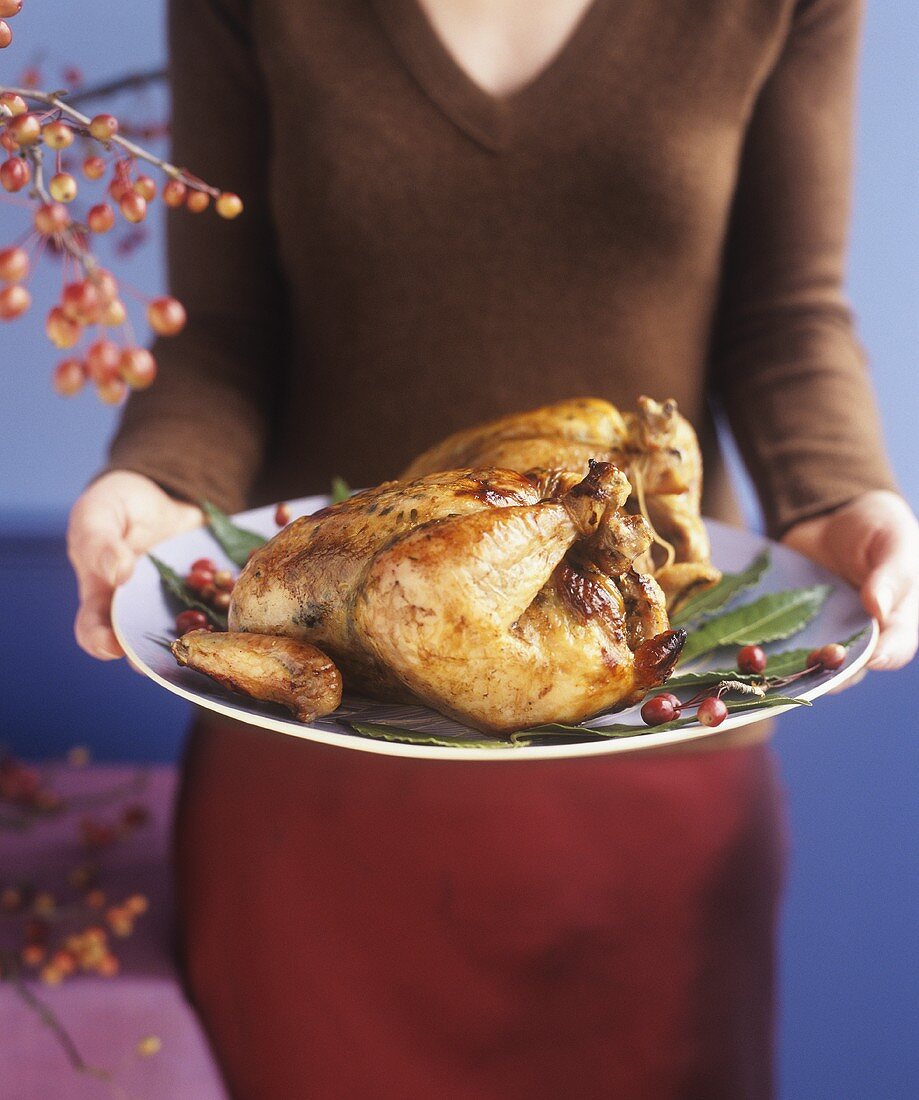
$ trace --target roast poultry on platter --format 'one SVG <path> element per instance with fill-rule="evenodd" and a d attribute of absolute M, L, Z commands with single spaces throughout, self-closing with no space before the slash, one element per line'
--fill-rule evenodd
<path fill-rule="evenodd" d="M 660 405 L 643 398 L 637 414 L 624 415 L 607 403 L 582 399 L 512 417 L 450 438 L 418 459 L 401 477 L 290 523 L 253 556 L 234 586 L 227 634 L 187 633 L 172 648 L 178 660 L 237 690 L 284 704 L 305 722 L 338 707 L 342 690 L 385 701 L 424 704 L 476 729 L 499 734 L 550 722 L 577 723 L 599 712 L 631 704 L 668 679 L 686 635 L 670 628 L 665 588 L 681 566 L 695 570 L 690 587 L 716 580 L 698 508 L 702 468 L 694 433 L 671 401 Z"/>

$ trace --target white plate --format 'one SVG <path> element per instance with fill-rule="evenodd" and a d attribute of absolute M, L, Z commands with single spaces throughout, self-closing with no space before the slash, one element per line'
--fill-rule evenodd
<path fill-rule="evenodd" d="M 279 707 L 230 693 L 203 675 L 177 665 L 169 652 L 156 639 L 174 635 L 174 610 L 165 595 L 153 564 L 144 558 L 129 581 L 116 592 L 113 609 L 114 630 L 129 659 L 157 684 L 194 703 L 226 717 L 277 732 L 351 749 L 396 756 L 445 760 L 513 761 L 588 756 L 677 746 L 784 713 L 787 708 L 732 714 L 715 730 L 696 723 L 674 730 L 600 741 L 591 739 L 533 746 L 485 748 L 461 747 L 464 737 L 481 741 L 483 735 L 426 708 L 391 705 L 346 695 L 338 712 L 305 725 L 291 718 Z M 752 534 L 714 521 L 705 521 L 712 541 L 712 559 L 724 572 L 740 572 L 767 545 L 772 565 L 756 589 L 740 596 L 741 603 L 772 591 L 829 582 L 834 588 L 818 616 L 798 636 L 764 647 L 768 651 L 817 646 L 865 632 L 850 648 L 845 664 L 833 674 L 803 678 L 792 687 L 796 697 L 813 700 L 854 676 L 868 661 L 877 637 L 877 626 L 865 613 L 855 592 L 837 577 L 789 549 Z M 169 539 L 156 547 L 155 554 L 183 575 L 196 558 L 211 557 L 222 566 L 232 567 L 207 529 L 201 528 Z M 345 718 L 364 723 L 385 723 L 456 740 L 456 747 L 403 744 L 376 740 L 356 734 L 337 720 Z M 274 505 L 235 516 L 240 525 L 268 536 L 275 534 Z M 636 707 L 592 719 L 590 724 L 634 723 L 637 731 L 645 728 Z M 328 504 L 328 497 L 308 497 L 290 504 L 292 517 L 308 514 Z M 731 666 L 734 655 L 721 653 L 687 665 L 679 671 Z"/>

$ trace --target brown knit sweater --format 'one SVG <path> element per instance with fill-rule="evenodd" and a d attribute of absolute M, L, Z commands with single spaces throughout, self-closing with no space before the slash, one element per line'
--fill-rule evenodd
<path fill-rule="evenodd" d="M 499 99 L 482 92 L 450 57 L 415 0 L 176 0 L 171 13 L 175 159 L 213 183 L 244 195 L 247 212 L 232 224 L 180 211 L 169 216 L 171 288 L 191 317 L 185 333 L 156 347 L 161 375 L 152 389 L 131 398 L 111 450 L 111 466 L 143 472 L 178 494 L 227 506 L 324 490 L 335 473 L 360 486 L 394 475 L 419 451 L 462 426 L 564 397 L 590 394 L 629 406 L 638 393 L 676 397 L 707 446 L 708 511 L 724 513 L 726 497 L 708 409 L 720 399 L 753 476 L 773 534 L 871 488 L 890 486 L 870 385 L 842 288 L 849 195 L 851 120 L 858 19 L 856 0 L 596 0 L 554 61 L 521 91 Z"/>

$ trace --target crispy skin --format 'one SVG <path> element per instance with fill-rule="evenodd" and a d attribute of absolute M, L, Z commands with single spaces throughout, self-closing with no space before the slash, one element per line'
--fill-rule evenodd
<path fill-rule="evenodd" d="M 671 399 L 661 403 L 642 395 L 635 412 L 622 412 L 608 402 L 590 398 L 574 399 L 510 416 L 457 433 L 420 455 L 402 474 L 407 480 L 434 471 L 462 466 L 493 465 L 524 472 L 540 468 L 547 478 L 550 471 L 586 474 L 591 459 L 614 463 L 627 474 L 635 489 L 640 476 L 648 515 L 656 531 L 674 547 L 677 563 L 700 563 L 706 569 L 682 573 L 694 590 L 720 576 L 710 563 L 710 544 L 701 518 L 702 460 L 695 432 Z M 636 563 L 641 570 L 652 573 L 662 564 L 663 556 L 658 548 Z M 670 575 L 669 594 L 674 601 L 686 597 L 675 588 L 679 573 Z M 638 499 L 634 494 L 628 503 L 629 511 L 638 511 Z"/>
<path fill-rule="evenodd" d="M 586 478 L 526 476 L 505 469 L 459 470 L 381 486 L 291 524 L 254 555 L 234 588 L 230 628 L 308 640 L 330 654 L 342 670 L 347 688 L 383 699 L 418 700 L 477 728 L 499 733 L 549 721 L 575 721 L 639 695 L 666 677 L 681 647 L 670 634 L 662 591 L 653 579 L 630 572 L 632 558 L 647 551 L 651 535 L 643 521 L 621 510 L 631 488 L 623 473 L 609 463 L 591 463 Z M 634 649 L 645 655 L 637 664 Z"/>
<path fill-rule="evenodd" d="M 171 650 L 178 663 L 208 675 L 225 687 L 257 699 L 277 703 L 291 711 L 300 721 L 307 722 L 332 712 L 341 704 L 342 677 L 331 659 L 311 645 L 286 638 L 235 632 L 217 633 L 197 629 L 184 635 L 172 644 Z"/>

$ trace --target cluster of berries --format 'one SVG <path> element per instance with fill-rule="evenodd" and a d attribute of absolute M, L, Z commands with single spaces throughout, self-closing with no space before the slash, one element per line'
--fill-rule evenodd
<path fill-rule="evenodd" d="M 221 615 L 225 615 L 229 609 L 232 593 L 236 580 L 231 571 L 219 568 L 211 558 L 201 558 L 193 562 L 189 572 L 183 579 L 185 586 L 197 600 L 205 604 Z M 206 613 L 196 609 L 187 609 L 176 615 L 175 626 L 177 637 L 196 629 L 213 629 Z"/>
<path fill-rule="evenodd" d="M 13 32 L 6 20 L 18 15 L 22 8 L 22 0 L 0 0 L 0 49 L 4 49 L 10 45 L 13 39 Z"/>
<path fill-rule="evenodd" d="M 48 813 L 58 810 L 63 802 L 59 794 L 43 785 L 38 771 L 11 756 L 2 756 L 0 760 L 0 800 L 11 803 L 20 809 L 37 813 Z"/>
<path fill-rule="evenodd" d="M 709 692 L 699 694 L 686 701 L 681 701 L 674 693 L 666 692 L 653 696 L 644 703 L 640 711 L 642 719 L 647 726 L 656 726 L 678 719 L 686 709 L 696 708 L 696 717 L 701 724 L 707 727 L 718 727 L 728 717 L 728 709 L 721 697 L 724 688 L 717 686 Z M 777 679 L 768 686 L 777 687 L 811 673 L 839 669 L 844 662 L 847 654 L 846 647 L 836 642 L 811 651 L 806 658 L 804 670 L 791 676 Z M 758 645 L 746 645 L 738 651 L 736 661 L 738 671 L 743 674 L 758 676 L 766 672 L 768 658 L 764 650 Z"/>
<path fill-rule="evenodd" d="M 135 894 L 124 899 L 120 904 L 109 907 L 105 913 L 104 924 L 95 922 L 61 937 L 56 947 L 52 943 L 52 923 L 48 918 L 54 915 L 54 910 L 27 919 L 24 926 L 24 944 L 20 951 L 20 961 L 26 968 L 39 969 L 41 979 L 47 984 L 55 985 L 80 972 L 91 972 L 106 977 L 112 977 L 119 972 L 119 960 L 110 947 L 110 933 L 123 939 L 131 936 L 136 919 L 145 913 L 149 906 L 148 899 L 143 894 Z"/>
<path fill-rule="evenodd" d="M 117 222 L 116 211 L 130 226 L 142 222 L 159 190 L 155 178 L 137 171 L 138 156 L 156 165 L 168 176 L 160 194 L 165 205 L 200 213 L 213 202 L 217 213 L 227 219 L 238 217 L 244 207 L 236 194 L 216 190 L 188 173 L 153 156 L 119 135 L 119 121 L 111 113 L 85 117 L 54 95 L 7 90 L 0 93 L 0 145 L 8 155 L 0 164 L 0 185 L 12 194 L 27 188 L 34 203 L 31 228 L 21 243 L 0 249 L 0 321 L 11 321 L 27 313 L 33 301 L 27 285 L 35 256 L 46 250 L 61 257 L 65 286 L 60 300 L 50 309 L 44 329 L 57 349 L 75 349 L 90 327 L 97 330 L 83 353 L 61 360 L 53 375 L 54 388 L 61 396 L 73 396 L 91 381 L 100 400 L 108 404 L 120 404 L 129 389 L 144 389 L 154 381 L 157 365 L 150 352 L 133 341 L 126 308 L 114 276 L 100 265 L 93 251 L 93 240 L 111 231 Z M 186 325 L 186 311 L 177 299 L 167 296 L 148 299 L 136 294 L 146 302 L 146 319 L 157 336 L 174 336 Z M 87 181 L 105 181 L 106 197 L 78 217 L 70 211 L 80 187 L 66 151 L 78 141 L 83 145 L 81 172 Z M 48 109 L 29 109 L 27 96 Z M 103 330 L 120 330 L 120 340 L 115 340 Z M 54 173 L 48 170 L 49 157 L 54 157 Z"/>
<path fill-rule="evenodd" d="M 83 817 L 79 823 L 79 832 L 83 845 L 90 849 L 99 849 L 111 846 L 119 839 L 124 837 L 146 824 L 149 818 L 149 812 L 146 807 L 140 804 L 126 806 L 116 821 L 111 823 L 102 822 L 92 817 Z"/>

